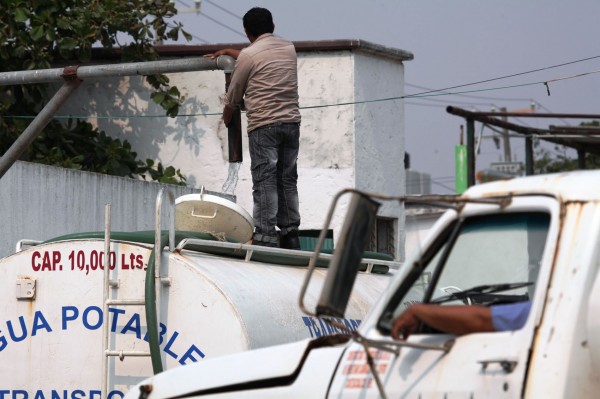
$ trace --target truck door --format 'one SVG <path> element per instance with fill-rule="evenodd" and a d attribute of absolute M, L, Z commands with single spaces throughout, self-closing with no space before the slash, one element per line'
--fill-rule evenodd
<path fill-rule="evenodd" d="M 380 341 L 393 340 L 389 337 L 392 321 L 413 303 L 431 303 L 437 306 L 496 306 L 519 302 L 531 302 L 531 308 L 524 326 L 513 331 L 474 333 L 456 336 L 421 325 L 417 331 L 408 338 L 408 343 L 438 346 L 453 344 L 448 351 L 402 347 L 396 352 L 371 349 L 376 368 L 388 397 L 401 398 L 455 398 L 522 397 L 533 336 L 541 315 L 557 235 L 558 203 L 551 198 L 539 197 L 535 199 L 515 198 L 510 207 L 503 209 L 486 205 L 469 205 L 442 229 L 422 255 L 407 265 L 409 270 L 390 295 L 379 316 L 363 329 L 369 338 Z M 355 344 L 348 348 L 340 363 L 330 391 L 330 397 L 379 397 L 379 393 L 365 360 L 363 345 Z"/>

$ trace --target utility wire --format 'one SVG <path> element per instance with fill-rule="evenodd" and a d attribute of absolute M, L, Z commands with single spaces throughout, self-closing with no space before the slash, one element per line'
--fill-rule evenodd
<path fill-rule="evenodd" d="M 314 109 L 348 105 L 354 105 L 388 101 L 420 98 L 432 96 L 438 96 L 456 94 L 448 92 L 433 94 L 440 90 L 428 92 L 431 94 L 422 93 L 400 96 L 368 100 L 343 102 L 331 104 L 325 104 L 299 107 L 302 109 Z M 482 89 L 477 89 L 460 92 L 457 93 L 467 93 L 506 89 L 508 88 L 521 87 L 542 84 L 547 85 L 547 83 L 576 78 L 593 74 L 600 73 L 600 70 L 599 70 L 543 81 L 521 84 Z M 137 118 L 166 117 L 166 115 L 137 115 L 132 116 L 56 116 L 53 118 L 89 118 L 108 119 Z M 186 114 L 177 116 L 183 117 L 200 116 L 222 115 L 218 113 Z M 0 117 L 9 118 L 34 118 L 31 116 L 11 116 L 5 115 Z M 600 58 L 600 56 L 587 58 L 589 59 Z M 566 65 L 571 63 L 566 63 Z"/>
<path fill-rule="evenodd" d="M 207 44 L 209 43 L 210 42 L 194 34 L 190 34 L 192 37 L 206 44 Z"/>
<path fill-rule="evenodd" d="M 531 99 L 523 98 L 507 98 L 491 97 L 479 96 L 471 95 L 467 95 L 457 94 L 462 97 L 467 97 L 484 100 L 501 101 L 528 101 Z M 437 91 L 439 90 L 431 89 L 431 88 L 413 84 L 407 83 L 405 83 L 406 86 L 420 89 L 424 90 Z"/>
<path fill-rule="evenodd" d="M 536 69 L 514 74 L 484 80 L 470 83 L 453 86 L 442 89 L 435 90 L 431 90 L 424 92 L 418 94 L 422 94 L 421 95 L 435 92 L 439 92 L 473 85 L 495 81 L 512 77 L 521 76 L 527 74 L 538 72 L 555 68 L 573 64 L 590 60 L 600 58 L 600 55 L 595 56 L 577 60 L 555 65 Z M 463 93 L 468 93 L 472 91 L 467 91 Z"/>
<path fill-rule="evenodd" d="M 210 43 L 210 42 L 201 37 L 198 36 L 194 34 L 188 32 L 192 37 L 206 44 Z M 185 7 L 188 8 L 192 8 L 191 6 L 184 1 L 180 0 L 176 0 Z"/>
<path fill-rule="evenodd" d="M 600 69 L 594 71 L 563 77 L 542 81 L 504 86 L 489 88 L 468 90 L 457 92 L 447 92 L 447 90 L 451 88 L 437 90 L 433 90 L 426 92 L 401 96 L 384 98 L 379 99 L 358 101 L 345 103 L 339 103 L 336 105 L 344 105 L 368 103 L 377 102 L 397 100 L 410 98 L 411 99 L 416 99 L 426 97 L 433 97 L 467 93 L 481 92 L 528 86 L 543 84 L 548 89 L 548 83 L 564 80 L 576 78 L 593 74 L 600 73 Z M 317 105 L 313 106 L 302 107 L 306 109 L 313 108 L 320 108 L 328 106 L 326 105 Z M 462 87 L 478 83 L 472 83 L 467 85 L 457 86 L 453 87 Z M 587 58 L 589 59 L 600 58 L 600 56 Z M 493 80 L 503 79 L 502 78 L 490 79 Z M 551 67 L 540 69 L 542 70 L 551 68 Z M 561 64 L 562 65 L 566 65 L 571 63 Z"/>
<path fill-rule="evenodd" d="M 433 179 L 431 179 L 431 182 L 434 184 L 442 187 L 453 192 L 455 191 L 455 189 L 444 184 L 438 182 Z"/>
<path fill-rule="evenodd" d="M 429 107 L 442 108 L 446 108 L 448 103 L 446 101 L 446 105 L 439 104 L 435 104 L 419 103 L 406 101 L 405 104 L 405 105 L 418 106 Z"/>
<path fill-rule="evenodd" d="M 424 98 L 415 98 L 418 100 L 426 100 L 431 102 L 435 102 L 447 104 L 449 103 L 462 105 L 466 105 L 470 106 L 473 105 L 490 106 L 494 106 L 494 103 L 490 102 L 468 102 L 462 101 L 448 100 L 444 100 L 426 97 L 422 97 Z M 532 101 L 530 100 L 522 100 L 525 101 Z"/>
<path fill-rule="evenodd" d="M 240 16 L 221 6 L 214 2 L 210 0 L 203 0 L 217 8 L 234 17 L 240 20 L 244 19 Z"/>
<path fill-rule="evenodd" d="M 439 182 L 443 182 L 441 181 L 448 183 L 454 182 L 456 178 L 455 176 L 443 176 L 439 177 L 435 177 L 434 179 Z"/>
<path fill-rule="evenodd" d="M 189 4 L 182 0 L 178 0 L 176 1 L 188 8 L 192 8 Z"/>
<path fill-rule="evenodd" d="M 246 38 L 246 35 L 241 32 L 214 18 L 210 16 L 203 12 L 200 12 L 199 14 L 222 27 L 231 31 L 236 34 Z M 235 14 L 212 2 L 204 0 L 220 9 L 237 18 L 241 18 Z M 186 7 L 191 8 L 191 6 L 182 0 L 176 0 L 180 3 Z M 199 39 L 207 43 L 209 42 L 203 39 Z"/>
<path fill-rule="evenodd" d="M 212 17 L 211 17 L 205 13 L 203 13 L 199 14 L 206 18 L 224 28 L 246 39 L 246 35 L 235 29 L 230 27 L 227 25 Z"/>

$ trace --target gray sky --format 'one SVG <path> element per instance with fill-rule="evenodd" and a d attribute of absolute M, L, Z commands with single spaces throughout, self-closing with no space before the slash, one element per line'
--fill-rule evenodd
<path fill-rule="evenodd" d="M 414 60 L 405 63 L 406 95 L 435 89 L 441 89 L 559 65 L 600 55 L 600 0 L 507 0 L 497 1 L 475 0 L 362 0 L 306 0 L 296 1 L 274 0 L 202 0 L 201 15 L 183 12 L 194 4 L 192 0 L 176 0 L 176 6 L 182 13 L 177 18 L 194 37 L 193 43 L 229 43 L 246 42 L 240 17 L 252 6 L 262 6 L 271 10 L 276 26 L 275 34 L 291 40 L 360 39 L 413 52 Z M 458 144 L 460 127 L 464 119 L 446 113 L 446 105 L 454 105 L 471 110 L 488 111 L 494 106 L 515 110 L 529 108 L 533 100 L 539 112 L 600 114 L 600 72 L 549 83 L 550 97 L 541 82 L 600 70 L 600 57 L 521 76 L 450 90 L 457 91 L 495 89 L 460 95 L 445 95 L 405 100 L 406 149 L 411 155 L 411 169 L 431 174 L 433 192 L 448 193 L 454 189 L 454 146 Z M 502 159 L 502 150 L 497 149 L 491 140 L 483 139 L 477 162 L 477 171 Z M 544 129 L 549 125 L 578 125 L 579 120 L 537 119 L 510 119 L 515 123 Z M 524 141 L 514 138 L 511 142 L 513 160 L 524 161 Z M 483 136 L 490 137 L 493 132 L 484 129 Z M 480 134 L 480 125 L 476 124 L 476 134 Z M 501 88 L 514 85 L 524 85 L 516 88 Z"/>

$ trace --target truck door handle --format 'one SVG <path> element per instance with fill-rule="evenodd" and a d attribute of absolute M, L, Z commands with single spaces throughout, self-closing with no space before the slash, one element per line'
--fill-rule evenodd
<path fill-rule="evenodd" d="M 482 366 L 482 371 L 486 370 L 490 364 L 494 364 L 496 363 L 500 365 L 504 372 L 508 373 L 507 374 L 512 372 L 515 368 L 518 362 L 516 360 L 504 359 L 492 359 L 488 360 L 484 360 L 478 361 Z"/>

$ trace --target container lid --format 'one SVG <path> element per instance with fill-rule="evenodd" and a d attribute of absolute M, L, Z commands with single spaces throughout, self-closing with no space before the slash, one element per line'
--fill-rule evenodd
<path fill-rule="evenodd" d="M 227 199 L 213 195 L 201 193 L 199 194 L 190 194 L 182 196 L 176 199 L 175 203 L 176 217 L 175 226 L 177 230 L 199 232 L 207 232 L 225 240 L 245 243 L 251 240 L 254 228 L 252 217 L 239 205 Z"/>

